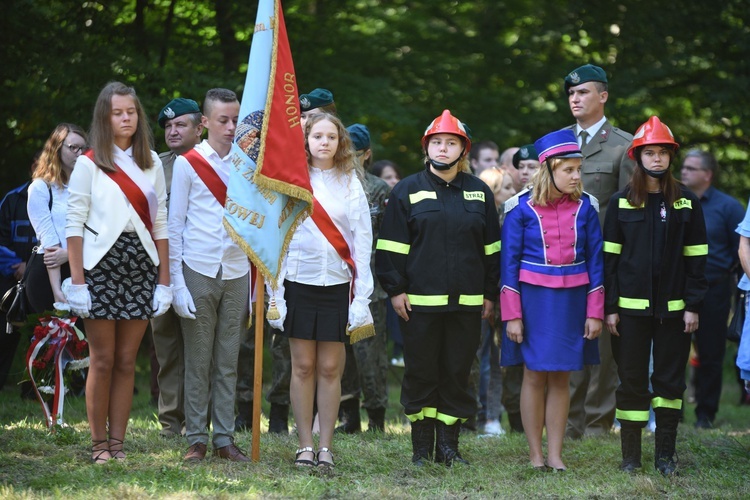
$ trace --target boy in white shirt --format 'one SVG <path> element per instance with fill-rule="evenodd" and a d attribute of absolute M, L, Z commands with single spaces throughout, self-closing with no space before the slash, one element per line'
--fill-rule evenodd
<path fill-rule="evenodd" d="M 223 226 L 224 204 L 231 163 L 231 149 L 238 118 L 240 106 L 235 93 L 226 89 L 212 89 L 207 92 L 203 105 L 204 115 L 201 122 L 208 132 L 207 139 L 176 159 L 174 165 L 169 213 L 170 273 L 175 292 L 174 309 L 181 318 L 185 352 L 185 403 L 186 437 L 190 446 L 184 460 L 195 462 L 205 459 L 208 439 L 207 414 L 209 407 L 214 431 L 212 441 L 214 456 L 234 461 L 249 461 L 233 442 L 235 397 L 239 346 L 248 316 L 249 266 L 247 255 L 232 240 Z"/>

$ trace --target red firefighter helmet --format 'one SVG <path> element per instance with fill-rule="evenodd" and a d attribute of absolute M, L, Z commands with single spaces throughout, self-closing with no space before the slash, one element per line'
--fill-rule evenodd
<path fill-rule="evenodd" d="M 628 150 L 628 156 L 635 161 L 634 153 L 636 148 L 648 145 L 661 144 L 670 146 L 676 151 L 680 145 L 675 140 L 674 136 L 668 126 L 662 122 L 657 116 L 651 116 L 646 122 L 639 127 L 634 136 L 632 144 Z"/>
<path fill-rule="evenodd" d="M 471 140 L 467 132 L 467 128 L 462 122 L 452 115 L 448 109 L 445 109 L 439 117 L 435 118 L 427 128 L 424 133 L 422 140 L 423 149 L 426 151 L 428 138 L 432 135 L 439 134 L 451 134 L 456 135 L 462 138 L 464 142 L 465 153 L 469 152 L 471 148 Z"/>

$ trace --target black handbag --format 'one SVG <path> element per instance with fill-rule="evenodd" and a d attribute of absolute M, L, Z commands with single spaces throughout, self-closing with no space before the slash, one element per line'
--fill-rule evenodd
<path fill-rule="evenodd" d="M 746 313 L 745 308 L 745 301 L 746 291 L 738 289 L 735 295 L 734 306 L 734 313 L 727 329 L 727 340 L 739 343 L 743 331 Z"/>
<path fill-rule="evenodd" d="M 26 282 L 32 265 L 37 255 L 38 247 L 35 247 L 28 261 L 23 275 L 16 285 L 7 290 L 0 301 L 0 309 L 6 316 L 6 333 L 12 333 L 14 326 L 19 327 L 25 325 L 30 308 L 26 294 Z"/>

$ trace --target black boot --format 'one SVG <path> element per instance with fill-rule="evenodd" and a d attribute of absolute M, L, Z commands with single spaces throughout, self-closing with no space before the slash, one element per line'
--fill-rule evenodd
<path fill-rule="evenodd" d="M 677 465 L 675 460 L 676 440 L 677 431 L 680 415 L 679 411 L 667 409 L 657 409 L 656 414 L 655 449 L 655 468 L 661 473 L 666 476 L 673 475 L 677 475 Z"/>
<path fill-rule="evenodd" d="M 469 465 L 469 462 L 462 458 L 459 452 L 458 447 L 459 436 L 462 424 L 458 422 L 450 426 L 439 420 L 436 420 L 436 442 L 435 461 L 439 463 L 444 463 L 449 467 L 456 463 Z"/>
<path fill-rule="evenodd" d="M 361 432 L 361 424 L 359 399 L 352 398 L 341 402 L 340 405 L 340 418 L 341 424 L 335 430 L 335 432 L 340 433 L 353 434 Z"/>
<path fill-rule="evenodd" d="M 517 432 L 523 434 L 524 431 L 521 414 L 519 413 L 512 413 L 508 412 L 508 418 L 512 433 L 513 432 Z"/>
<path fill-rule="evenodd" d="M 417 466 L 423 466 L 427 461 L 431 461 L 432 457 L 432 450 L 434 445 L 435 433 L 435 419 L 431 418 L 424 418 L 424 419 L 412 422 L 411 427 L 412 446 L 413 450 L 412 463 Z"/>
<path fill-rule="evenodd" d="M 622 460 L 620 466 L 620 470 L 630 473 L 642 467 L 641 460 L 641 428 L 637 427 L 622 425 L 620 434 L 621 438 Z"/>
<path fill-rule="evenodd" d="M 384 426 L 385 416 L 385 408 L 376 408 L 374 409 L 367 409 L 368 416 L 369 420 L 368 427 L 368 431 L 373 431 L 385 432 Z"/>
<path fill-rule="evenodd" d="M 269 418 L 269 433 L 284 434 L 288 434 L 289 405 L 272 403 L 271 406 Z"/>
<path fill-rule="evenodd" d="M 252 411 L 253 401 L 237 401 L 237 410 L 238 412 L 235 421 L 235 432 L 247 431 L 252 430 Z"/>

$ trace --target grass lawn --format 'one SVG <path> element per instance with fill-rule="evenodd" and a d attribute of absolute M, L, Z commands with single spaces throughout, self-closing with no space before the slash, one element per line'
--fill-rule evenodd
<path fill-rule="evenodd" d="M 0 393 L 0 498 L 240 498 L 273 497 L 362 498 L 477 498 L 500 497 L 612 498 L 653 497 L 707 498 L 750 498 L 750 406 L 738 406 L 738 388 L 730 365 L 737 348 L 732 344 L 728 349 L 722 405 L 714 430 L 694 430 L 693 405 L 686 405 L 685 423 L 680 426 L 678 437 L 679 476 L 666 479 L 653 470 L 653 435 L 644 437 L 643 471 L 632 476 L 619 472 L 620 451 L 618 434 L 565 442 L 564 457 L 569 470 L 564 473 L 542 473 L 531 470 L 525 436 L 513 434 L 498 438 L 483 438 L 471 433 L 461 436 L 461 451 L 472 466 L 448 469 L 435 464 L 420 469 L 410 465 L 410 435 L 399 406 L 398 372 L 389 374 L 391 404 L 387 411 L 387 433 L 338 436 L 334 441 L 337 466 L 330 474 L 295 469 L 292 465 L 297 437 L 261 434 L 261 458 L 259 463 L 237 464 L 211 458 L 200 464 L 188 465 L 181 461 L 187 447 L 185 440 L 160 438 L 155 408 L 149 404 L 147 357 L 141 356 L 138 367 L 136 395 L 126 441 L 127 461 L 94 466 L 89 463 L 90 438 L 85 417 L 84 398 L 66 398 L 65 421 L 70 426 L 51 434 L 45 429 L 38 402 L 19 399 L 18 388 L 9 383 Z M 235 435 L 238 446 L 247 451 L 252 436 L 247 432 Z"/>

